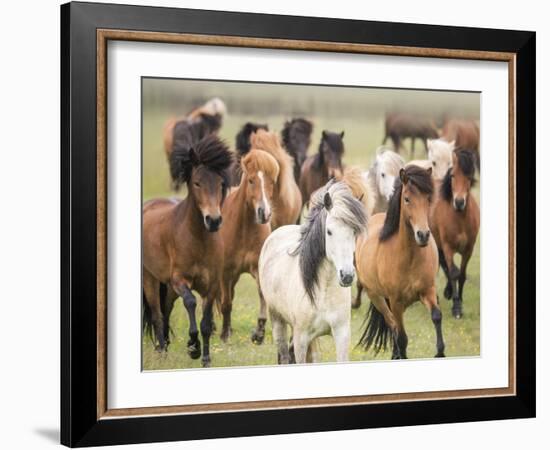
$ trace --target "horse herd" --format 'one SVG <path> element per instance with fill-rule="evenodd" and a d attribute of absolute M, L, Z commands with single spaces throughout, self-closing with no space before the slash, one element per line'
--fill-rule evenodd
<path fill-rule="evenodd" d="M 359 308 L 363 289 L 371 300 L 361 344 L 378 352 L 391 341 L 394 359 L 406 358 L 407 340 L 403 319 L 406 308 L 418 300 L 429 310 L 436 332 L 436 357 L 444 357 L 442 318 L 435 282 L 439 265 L 448 279 L 443 295 L 453 301 L 453 317 L 462 317 L 462 297 L 467 267 L 479 230 L 479 207 L 471 191 L 479 165 L 479 126 L 467 120 L 446 120 L 441 133 L 432 122 L 401 114 L 389 114 L 386 119 L 386 137 L 394 142 L 394 149 L 380 147 L 368 172 L 344 165 L 344 132 L 323 131 L 317 153 L 307 156 L 314 124 L 301 117 L 286 121 L 280 137 L 265 124 L 246 123 L 238 133 L 234 152 L 218 136 L 226 111 L 225 103 L 216 97 L 183 117 L 170 119 L 162 132 L 174 190 L 186 185 L 187 197 L 154 199 L 143 204 L 143 324 L 160 352 L 167 351 L 170 341 L 170 315 L 176 298 L 181 297 L 189 318 L 188 356 L 210 366 L 210 338 L 216 327 L 212 311 L 216 304 L 222 315 L 221 339 L 226 342 L 231 336 L 231 318 L 236 284 L 243 273 L 250 273 L 258 285 L 258 321 L 251 336 L 253 343 L 262 344 L 269 312 L 278 364 L 319 361 L 319 336 L 333 335 L 338 362 L 348 360 L 351 332 L 351 307 Z M 398 152 L 405 137 L 424 140 L 428 159 L 405 162 Z M 197 301 L 193 290 L 203 298 L 200 326 L 196 316 Z M 351 299 L 351 286 L 357 278 L 357 298 Z M 456 253 L 462 256 L 459 270 L 452 261 Z M 303 208 L 308 210 L 300 226 Z"/>

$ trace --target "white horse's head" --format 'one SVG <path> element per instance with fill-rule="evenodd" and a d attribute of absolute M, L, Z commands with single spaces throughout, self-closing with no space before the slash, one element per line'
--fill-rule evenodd
<path fill-rule="evenodd" d="M 339 284 L 344 287 L 350 286 L 355 278 L 354 254 L 357 235 L 366 228 L 367 216 L 363 204 L 354 197 L 349 189 L 345 184 L 338 182 L 330 186 L 323 195 L 323 207 L 327 211 L 324 229 L 325 236 L 325 253 L 327 258 L 334 266 Z"/>
<path fill-rule="evenodd" d="M 452 156 L 455 145 L 455 141 L 448 142 L 443 139 L 427 139 L 428 157 L 432 165 L 433 175 L 434 179 L 439 180 L 443 179 L 448 170 L 452 165 Z"/>
<path fill-rule="evenodd" d="M 376 158 L 371 170 L 374 172 L 376 184 L 376 188 L 379 194 L 388 201 L 391 197 L 393 193 L 395 179 L 398 177 L 400 169 L 404 166 L 405 162 L 401 156 L 392 150 L 384 148 L 379 148 L 377 152 Z"/>

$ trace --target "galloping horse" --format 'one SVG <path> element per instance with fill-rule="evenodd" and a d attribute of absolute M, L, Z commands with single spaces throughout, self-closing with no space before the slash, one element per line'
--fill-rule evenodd
<path fill-rule="evenodd" d="M 242 175 L 240 186 L 229 194 L 223 206 L 224 227 L 220 231 L 224 244 L 224 262 L 221 293 L 221 309 L 223 316 L 223 326 L 220 338 L 225 342 L 231 334 L 231 313 L 235 286 L 241 274 L 249 273 L 258 281 L 258 260 L 263 243 L 271 231 L 270 223 L 272 212 L 272 197 L 279 175 L 279 166 L 276 160 L 268 153 L 260 150 L 251 150 L 241 159 Z M 252 337 L 253 342 L 262 343 L 265 334 L 266 310 L 265 303 L 260 290 L 260 311 L 257 323 L 257 328 Z"/>
<path fill-rule="evenodd" d="M 403 158 L 397 153 L 385 147 L 381 147 L 376 150 L 376 157 L 371 167 L 365 174 L 366 180 L 375 196 L 375 201 L 373 213 L 385 212 L 388 208 L 389 200 L 394 190 L 394 183 L 399 174 L 400 169 L 405 165 Z"/>
<path fill-rule="evenodd" d="M 356 237 L 365 229 L 367 218 L 363 205 L 353 195 L 344 182 L 332 182 L 314 196 L 307 220 L 302 226 L 290 225 L 279 228 L 266 239 L 260 255 L 259 264 L 260 285 L 270 314 L 273 335 L 278 348 L 278 363 L 287 365 L 290 361 L 287 333 L 287 324 L 292 327 L 294 352 L 297 363 L 316 362 L 317 356 L 315 340 L 322 335 L 331 334 L 335 340 L 337 361 L 347 361 L 349 354 L 351 310 L 351 287 L 355 274 L 353 259 Z"/>
<path fill-rule="evenodd" d="M 296 118 L 285 122 L 281 135 L 283 145 L 286 150 L 294 159 L 294 175 L 296 183 L 299 183 L 301 168 L 307 156 L 307 152 L 311 143 L 311 136 L 313 129 L 313 124 L 309 121 L 303 118 Z"/>
<path fill-rule="evenodd" d="M 472 151 L 464 150 L 454 150 L 453 155 L 453 164 L 442 181 L 439 194 L 435 202 L 430 219 L 430 226 L 439 250 L 439 261 L 448 280 L 444 293 L 447 299 L 453 298 L 452 314 L 456 318 L 460 318 L 462 314 L 462 297 L 468 263 L 473 251 L 479 230 L 480 220 L 480 212 L 478 204 L 475 198 L 471 193 L 471 189 L 475 182 L 475 157 Z M 461 255 L 460 272 L 455 265 L 453 259 L 456 252 Z"/>
<path fill-rule="evenodd" d="M 417 160 L 409 161 L 406 165 L 416 165 L 425 169 L 432 168 L 432 175 L 435 180 L 442 180 L 451 166 L 452 164 L 452 153 L 455 147 L 455 141 L 448 142 L 444 139 L 440 138 L 441 139 L 428 139 L 427 143 L 428 151 L 428 160 Z"/>
<path fill-rule="evenodd" d="M 223 101 L 218 98 L 214 98 L 192 111 L 186 116 L 177 118 L 172 117 L 165 123 L 163 131 L 164 148 L 168 161 L 170 161 L 170 156 L 175 146 L 180 148 L 184 147 L 189 148 L 197 144 L 199 140 L 210 134 L 216 134 L 222 126 L 222 122 L 226 112 L 226 107 Z"/>
<path fill-rule="evenodd" d="M 203 354 L 202 363 L 204 367 L 210 366 L 209 341 L 212 330 L 212 308 L 214 300 L 218 298 L 223 266 L 223 239 L 218 231 L 222 223 L 221 208 L 226 195 L 232 156 L 226 145 L 215 136 L 210 135 L 204 138 L 191 148 L 175 146 L 171 155 L 171 172 L 177 188 L 185 182 L 188 194 L 184 200 L 157 199 L 146 202 L 143 209 L 143 273 L 144 323 L 149 330 L 153 327 L 160 352 L 167 349 L 169 316 L 175 299 L 180 295 L 189 316 L 189 340 L 187 344 L 188 353 L 194 360 L 201 356 L 195 312 L 197 301 L 191 290 L 197 291 L 204 300 L 203 315 L 200 327 L 203 340 Z"/>
<path fill-rule="evenodd" d="M 248 153 L 251 148 L 250 139 L 250 135 L 261 129 L 268 131 L 268 125 L 250 122 L 248 122 L 239 130 L 235 140 L 236 158 L 233 165 L 231 186 L 238 186 L 240 183 L 242 174 L 240 161 L 242 157 Z"/>
<path fill-rule="evenodd" d="M 324 130 L 322 136 L 319 147 L 318 152 L 306 159 L 301 169 L 300 180 L 299 184 L 304 203 L 308 203 L 312 193 L 327 183 L 330 179 L 341 175 L 343 171 L 342 159 L 344 152 L 344 146 L 343 142 L 344 132 L 336 133 Z"/>
<path fill-rule="evenodd" d="M 403 316 L 405 311 L 410 305 L 419 300 L 431 311 L 431 317 L 435 327 L 437 339 L 437 357 L 444 357 L 444 345 L 441 326 L 442 316 L 437 300 L 435 281 L 438 268 L 438 256 L 436 244 L 430 233 L 428 222 L 433 186 L 431 171 L 414 166 L 410 166 L 400 170 L 400 177 L 396 180 L 394 192 L 387 213 L 374 215 L 369 222 L 368 236 L 363 235 L 358 238 L 356 249 L 356 264 L 359 280 L 366 290 L 371 302 L 367 317 L 368 323 L 359 343 L 368 350 L 372 345 L 377 353 L 386 346 L 389 334 L 393 339 L 393 350 L 392 359 L 408 358 L 406 351 L 408 340 L 404 327 Z"/>
<path fill-rule="evenodd" d="M 302 198 L 298 187 L 294 179 L 293 170 L 293 161 L 291 157 L 281 146 L 277 134 L 261 129 L 252 134 L 250 139 L 252 148 L 265 151 L 272 155 L 279 165 L 280 170 L 278 183 L 275 186 L 273 194 L 273 212 L 271 220 L 272 231 L 283 225 L 295 224 L 299 218 L 302 206 Z"/>

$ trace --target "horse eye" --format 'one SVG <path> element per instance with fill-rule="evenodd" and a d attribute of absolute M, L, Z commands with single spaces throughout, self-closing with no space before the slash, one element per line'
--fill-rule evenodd
<path fill-rule="evenodd" d="M 200 187 L 200 183 L 196 182 L 194 182 L 194 184 L 196 187 Z"/>
<path fill-rule="evenodd" d="M 404 200 L 404 201 L 407 205 L 410 201 L 408 197 L 405 197 Z"/>
<path fill-rule="evenodd" d="M 330 236 L 332 236 L 332 234 L 331 230 L 327 230 L 327 234 Z"/>
<path fill-rule="evenodd" d="M 248 180 L 249 184 L 253 184 L 253 179 L 250 179 Z"/>
<path fill-rule="evenodd" d="M 436 161 L 433 161 L 433 165 L 435 168 L 436 165 Z"/>
<path fill-rule="evenodd" d="M 382 178 L 385 178 L 385 173 L 383 173 L 381 174 Z"/>

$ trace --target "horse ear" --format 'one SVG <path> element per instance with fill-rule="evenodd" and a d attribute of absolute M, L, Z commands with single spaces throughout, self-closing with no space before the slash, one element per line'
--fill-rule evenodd
<path fill-rule="evenodd" d="M 453 141 L 449 142 L 450 146 L 454 149 L 456 146 L 456 140 L 451 140 Z"/>
<path fill-rule="evenodd" d="M 432 167 L 429 167 L 427 170 L 429 176 L 433 175 L 432 174 Z"/>
<path fill-rule="evenodd" d="M 343 138 L 345 133 L 343 130 L 340 134 L 340 137 Z"/>
<path fill-rule="evenodd" d="M 191 162 L 191 164 L 195 166 L 198 165 L 199 161 L 198 157 L 193 147 L 192 146 L 189 150 L 189 158 Z"/>
<path fill-rule="evenodd" d="M 408 177 L 406 173 L 404 168 L 401 168 L 399 174 L 400 179 L 403 185 L 405 185 L 408 181 Z M 431 168 L 430 169 L 431 171 Z"/>
<path fill-rule="evenodd" d="M 332 200 L 329 192 L 326 192 L 324 196 L 324 207 L 328 210 L 330 210 L 332 207 Z"/>
<path fill-rule="evenodd" d="M 327 132 L 328 131 L 324 130 L 322 132 L 322 137 L 325 138 L 327 137 Z"/>

